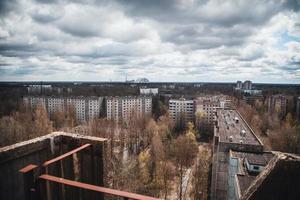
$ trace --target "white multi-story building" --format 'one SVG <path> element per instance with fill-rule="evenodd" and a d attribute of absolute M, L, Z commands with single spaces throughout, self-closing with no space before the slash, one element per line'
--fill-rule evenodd
<path fill-rule="evenodd" d="M 100 112 L 102 104 L 103 99 L 101 98 L 96 98 L 92 99 L 88 99 L 87 103 L 88 105 L 88 118 L 90 119 L 99 118 L 100 116 Z"/>
<path fill-rule="evenodd" d="M 86 107 L 87 103 L 86 104 L 87 99 L 85 98 L 70 98 L 66 99 L 67 106 L 68 108 L 73 107 L 75 110 L 76 116 L 79 121 L 84 122 L 82 121 L 87 121 L 87 117 L 88 111 Z"/>
<path fill-rule="evenodd" d="M 250 80 L 246 80 L 243 84 L 243 89 L 248 90 L 252 90 L 252 82 Z"/>
<path fill-rule="evenodd" d="M 186 123 L 190 122 L 194 122 L 195 116 L 195 110 L 194 101 L 192 100 L 187 100 L 183 98 L 179 98 L 181 99 L 173 99 L 169 100 L 169 114 L 171 119 L 175 122 L 180 124 L 184 126 Z"/>
<path fill-rule="evenodd" d="M 43 85 L 39 84 L 41 85 L 31 85 L 27 86 L 27 90 L 29 94 L 40 94 L 42 92 L 47 92 L 52 91 L 52 86 L 50 85 Z"/>
<path fill-rule="evenodd" d="M 220 107 L 219 101 L 218 101 L 214 99 L 210 99 L 204 98 L 206 99 L 200 98 L 195 101 L 196 106 L 196 124 L 201 120 L 205 120 L 207 123 L 212 124 L 214 120 L 214 118 L 216 111 L 217 108 Z"/>
<path fill-rule="evenodd" d="M 140 94 L 143 95 L 157 95 L 158 93 L 158 88 L 140 88 Z"/>
<path fill-rule="evenodd" d="M 30 107 L 34 109 L 38 106 L 40 106 L 44 108 L 45 110 L 46 108 L 46 102 L 45 98 L 41 97 L 24 97 L 23 100 L 25 104 L 30 106 Z"/>
<path fill-rule="evenodd" d="M 236 85 L 236 89 L 242 89 L 243 85 L 242 81 L 237 81 Z"/>
<path fill-rule="evenodd" d="M 217 108 L 221 108 L 226 109 L 230 107 L 230 100 L 226 99 L 226 96 L 220 95 L 215 96 L 206 96 L 200 97 L 195 100 L 185 100 L 184 98 L 178 99 L 171 99 L 169 102 L 169 114 L 171 119 L 175 122 L 184 125 L 188 122 L 194 122 L 197 128 L 204 126 L 208 126 L 209 128 L 213 128 L 214 121 L 215 119 L 215 115 Z M 203 127 L 206 128 L 208 127 Z"/>
<path fill-rule="evenodd" d="M 127 120 L 134 116 L 137 117 L 143 117 L 149 115 L 151 115 L 152 111 L 152 99 L 151 97 L 139 96 L 128 96 L 126 97 L 108 97 L 106 100 L 106 104 L 107 118 L 109 119 L 113 119 L 117 121 L 120 120 Z"/>
<path fill-rule="evenodd" d="M 63 112 L 65 109 L 65 99 L 63 98 L 50 97 L 45 99 L 46 102 L 46 99 L 47 99 L 47 109 L 50 115 L 50 116 L 56 111 L 58 111 Z"/>
<path fill-rule="evenodd" d="M 296 109 L 296 119 L 299 120 L 300 120 L 300 97 L 297 98 Z"/>
<path fill-rule="evenodd" d="M 110 97 L 106 99 L 106 104 L 107 118 L 109 119 L 113 119 L 118 120 L 121 116 L 119 112 L 119 98 L 117 97 Z"/>
<path fill-rule="evenodd" d="M 102 106 L 103 98 L 101 97 L 43 97 L 27 96 L 29 97 L 24 97 L 24 102 L 31 106 L 32 108 L 36 108 L 39 105 L 43 106 L 47 111 L 49 116 L 51 117 L 54 112 L 58 111 L 63 112 L 70 108 L 74 108 L 77 120 L 78 120 L 82 122 L 92 119 L 101 117 L 100 116 L 100 114 Z"/>
<path fill-rule="evenodd" d="M 268 102 L 267 100 L 268 106 L 268 112 L 271 113 L 276 113 L 280 115 L 278 116 L 282 119 L 284 118 L 287 112 L 287 97 L 284 95 L 279 94 L 277 95 L 273 95 L 268 97 Z"/>

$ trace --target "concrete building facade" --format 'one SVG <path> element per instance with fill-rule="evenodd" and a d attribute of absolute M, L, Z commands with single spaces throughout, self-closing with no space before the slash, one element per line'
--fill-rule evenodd
<path fill-rule="evenodd" d="M 195 105 L 194 100 L 187 100 L 183 98 L 179 98 L 181 99 L 173 99 L 169 100 L 169 113 L 171 120 L 183 126 L 184 126 L 189 122 L 194 122 L 195 118 Z"/>
<path fill-rule="evenodd" d="M 253 81 L 247 80 L 243 83 L 243 89 L 246 90 L 252 90 L 252 82 Z"/>
<path fill-rule="evenodd" d="M 135 116 L 137 117 L 141 117 L 150 116 L 152 112 L 152 99 L 151 97 L 143 96 L 128 96 L 124 97 L 108 97 L 106 100 L 106 108 L 107 118 L 109 119 L 113 119 L 117 121 L 122 120 L 126 121 Z"/>
<path fill-rule="evenodd" d="M 184 98 L 178 99 L 169 99 L 169 113 L 170 117 L 174 122 L 179 123 L 183 123 L 183 125 L 189 122 L 193 122 L 197 128 L 204 128 L 209 128 L 213 129 L 215 118 L 216 110 L 219 108 L 230 108 L 230 100 L 225 97 L 227 96 L 221 95 L 215 96 L 201 96 L 194 100 L 185 100 Z"/>
<path fill-rule="evenodd" d="M 300 120 L 300 97 L 297 98 L 296 109 L 296 116 L 297 120 Z"/>
<path fill-rule="evenodd" d="M 213 130 L 213 126 L 215 119 L 215 117 L 216 109 L 220 107 L 220 103 L 218 100 L 210 98 L 197 98 L 199 99 L 195 100 L 195 125 L 197 129 L 204 131 Z"/>
<path fill-rule="evenodd" d="M 53 88 L 52 87 L 51 85 L 44 85 L 38 84 L 40 85 L 29 85 L 27 86 L 27 90 L 29 94 L 39 94 L 43 92 L 51 92 Z"/>
<path fill-rule="evenodd" d="M 140 95 L 158 95 L 158 88 L 140 88 Z"/>
<path fill-rule="evenodd" d="M 283 95 L 271 95 L 273 96 L 269 96 L 267 101 L 268 103 L 268 112 L 271 113 L 277 113 L 282 120 L 285 116 L 287 111 L 287 98 Z"/>
<path fill-rule="evenodd" d="M 241 115 L 235 110 L 221 109 L 217 109 L 216 116 L 216 122 L 214 127 L 213 150 L 212 166 L 211 189 L 211 200 L 221 200 L 228 199 L 229 191 L 228 183 L 229 179 L 229 163 L 228 165 L 229 152 L 230 150 L 248 152 L 258 153 L 263 151 L 263 146 L 262 142 L 258 139 L 254 132 Z"/>
<path fill-rule="evenodd" d="M 31 96 L 27 96 L 23 98 L 23 99 L 26 104 L 31 106 L 31 108 L 36 108 L 37 106 L 41 106 L 47 111 L 50 118 L 51 118 L 53 114 L 57 111 L 64 112 L 71 107 L 74 108 L 76 115 L 77 120 L 81 122 L 83 122 L 87 121 L 91 119 L 98 118 L 100 117 L 100 113 L 102 109 L 103 97 L 41 97 Z"/>
<path fill-rule="evenodd" d="M 236 86 L 237 89 L 242 89 L 243 85 L 242 81 L 237 81 Z"/>
<path fill-rule="evenodd" d="M 253 94 L 260 93 L 263 91 L 259 90 L 251 89 L 253 88 L 252 85 L 252 81 L 248 80 L 244 81 L 242 84 L 242 81 L 237 81 L 236 86 L 234 89 L 239 91 L 243 91 L 244 93 Z"/>

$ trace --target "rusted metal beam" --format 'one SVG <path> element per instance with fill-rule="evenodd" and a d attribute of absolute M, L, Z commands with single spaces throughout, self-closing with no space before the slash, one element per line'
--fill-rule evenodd
<path fill-rule="evenodd" d="M 83 145 L 73 150 L 59 156 L 53 159 L 47 161 L 42 164 L 43 167 L 45 167 L 55 162 L 63 159 L 67 157 L 72 155 L 73 154 L 82 150 L 92 145 L 88 143 L 88 144 Z"/>
<path fill-rule="evenodd" d="M 33 170 L 39 166 L 31 164 L 19 170 L 20 173 L 26 173 Z"/>
<path fill-rule="evenodd" d="M 23 183 L 25 200 L 34 200 L 38 198 L 37 195 L 38 195 L 36 192 L 34 176 L 34 169 L 35 169 L 39 166 L 30 164 L 30 165 L 27 166 L 19 170 L 19 172 L 23 174 Z"/>
<path fill-rule="evenodd" d="M 102 193 L 113 195 L 126 198 L 128 199 L 139 200 L 159 200 L 159 199 L 152 197 L 142 195 L 133 193 L 126 192 L 108 188 L 98 186 L 84 183 L 70 180 L 57 177 L 45 174 L 44 174 L 39 177 L 40 178 L 49 181 L 50 181 L 79 188 L 90 190 Z"/>

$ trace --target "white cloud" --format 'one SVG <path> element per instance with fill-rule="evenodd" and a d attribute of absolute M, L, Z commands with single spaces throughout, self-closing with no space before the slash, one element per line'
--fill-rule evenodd
<path fill-rule="evenodd" d="M 260 82 L 300 82 L 300 38 L 299 9 L 290 1 L 204 1 L 200 2 L 192 0 L 186 1 L 178 0 L 154 1 L 149 2 L 132 0 L 124 1 L 78 1 L 70 3 L 66 1 L 61 1 L 37 3 L 37 1 L 22 0 L 9 5 L 10 10 L 5 13 L 0 22 L 0 32 L 1 80 L 123 80 L 126 73 L 133 78 L 144 76 L 154 81 L 234 81 L 238 79 L 250 79 Z"/>

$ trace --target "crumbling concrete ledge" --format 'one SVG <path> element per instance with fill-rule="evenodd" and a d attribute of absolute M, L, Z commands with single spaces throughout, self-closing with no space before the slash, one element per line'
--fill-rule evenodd
<path fill-rule="evenodd" d="M 78 145 L 88 143 L 106 143 L 107 139 L 106 138 L 102 138 L 90 136 L 86 136 L 72 133 L 62 132 L 53 132 L 49 134 L 25 141 L 17 143 L 7 146 L 0 148 L 0 164 L 8 161 L 12 159 L 16 159 L 18 158 L 49 147 L 51 151 L 51 143 L 55 145 L 55 146 L 60 143 L 62 142 L 66 142 L 71 141 L 76 142 Z"/>

